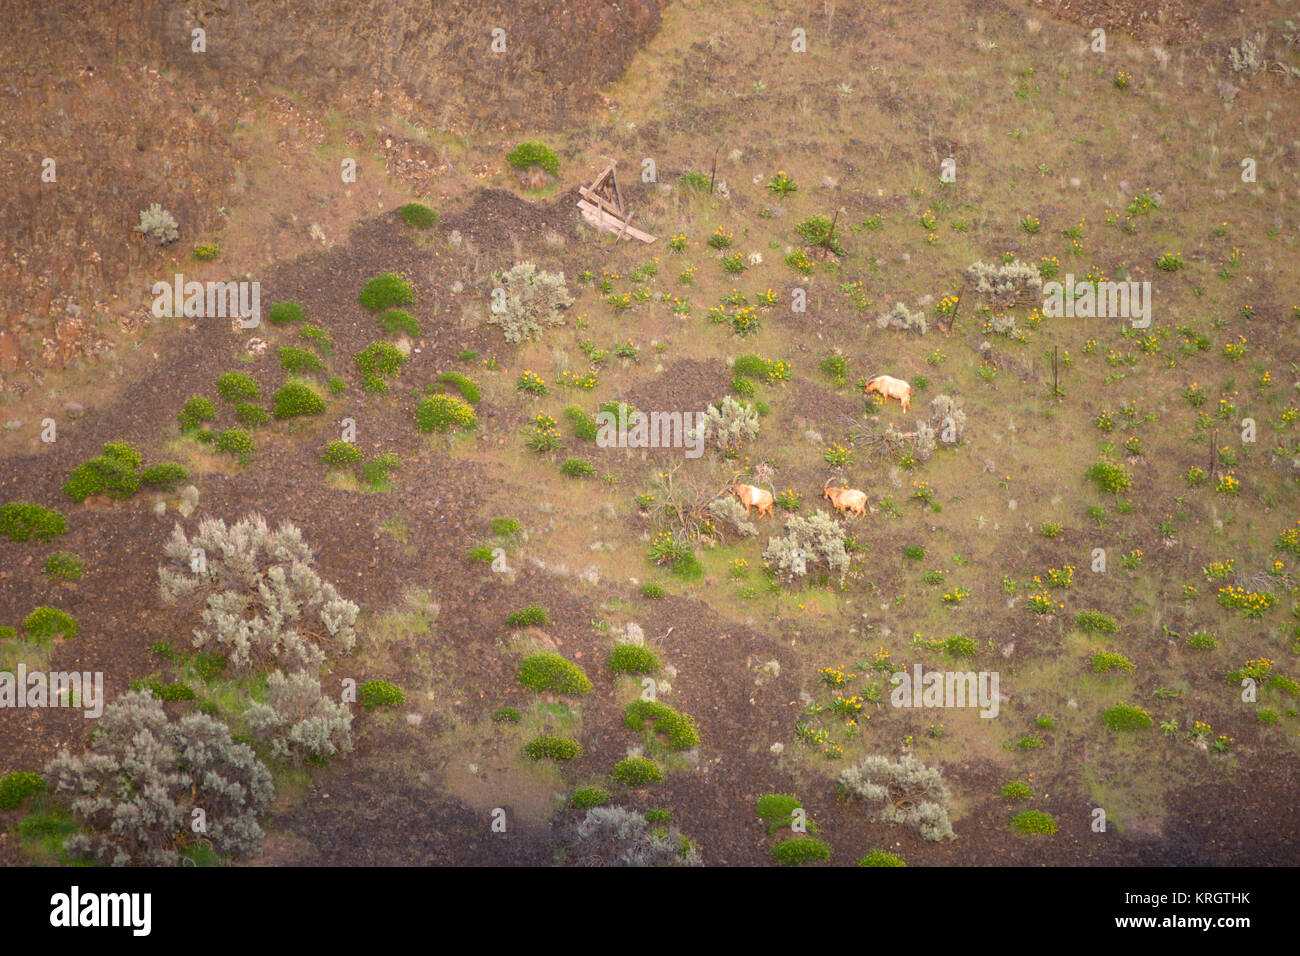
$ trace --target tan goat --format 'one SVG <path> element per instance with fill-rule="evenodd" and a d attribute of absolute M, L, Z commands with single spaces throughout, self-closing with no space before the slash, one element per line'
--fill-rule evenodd
<path fill-rule="evenodd" d="M 871 380 L 862 388 L 865 393 L 877 392 L 887 399 L 892 398 L 900 400 L 904 412 L 910 411 L 911 385 L 905 381 L 885 375 L 881 375 Z"/>
<path fill-rule="evenodd" d="M 867 497 L 865 493 L 859 490 L 846 488 L 830 487 L 829 478 L 823 488 L 823 497 L 830 500 L 835 508 L 842 513 L 851 513 L 863 517 L 866 513 Z"/>
<path fill-rule="evenodd" d="M 772 493 L 752 485 L 742 484 L 732 484 L 729 489 L 731 493 L 737 496 L 745 507 L 747 516 L 750 514 L 751 507 L 758 507 L 758 517 L 773 517 L 774 498 Z"/>

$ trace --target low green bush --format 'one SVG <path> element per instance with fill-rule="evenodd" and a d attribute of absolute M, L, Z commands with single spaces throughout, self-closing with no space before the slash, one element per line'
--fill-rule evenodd
<path fill-rule="evenodd" d="M 77 636 L 79 625 L 72 616 L 61 610 L 47 606 L 41 606 L 33 610 L 23 621 L 23 628 L 31 638 L 41 642 L 60 634 L 67 639 L 72 639 Z"/>
<path fill-rule="evenodd" d="M 303 320 L 305 316 L 302 308 L 298 303 L 291 301 L 284 301 L 273 304 L 269 311 L 268 318 L 272 325 L 282 325 Z"/>
<path fill-rule="evenodd" d="M 693 718 L 678 712 L 662 702 L 638 700 L 628 705 L 625 716 L 625 724 L 629 729 L 640 730 L 648 724 L 652 725 L 655 732 L 664 734 L 667 738 L 669 746 L 675 750 L 689 750 L 699 745 L 699 737 Z"/>
<path fill-rule="evenodd" d="M 457 372 L 446 372 L 439 376 L 438 381 L 455 386 L 464 398 L 472 404 L 477 404 L 481 399 L 481 391 L 478 385 L 471 379 Z"/>
<path fill-rule="evenodd" d="M 404 276 L 393 273 L 384 273 L 368 281 L 359 295 L 359 303 L 373 313 L 396 306 L 411 305 L 414 301 L 414 287 Z"/>
<path fill-rule="evenodd" d="M 1035 810 L 1028 810 L 1015 815 L 1010 822 L 1011 828 L 1018 833 L 1029 835 L 1049 835 L 1054 834 L 1058 831 L 1058 827 L 1053 817 L 1046 813 Z"/>
<path fill-rule="evenodd" d="M 242 372 L 234 371 L 223 374 L 217 381 L 217 389 L 220 396 L 227 402 L 235 402 L 241 400 L 257 400 L 260 396 L 260 388 L 257 382 L 250 376 Z"/>
<path fill-rule="evenodd" d="M 178 463 L 172 462 L 165 462 L 150 466 L 141 473 L 140 480 L 145 485 L 171 490 L 179 483 L 188 480 L 189 474 L 186 468 Z"/>
<path fill-rule="evenodd" d="M 578 665 L 555 653 L 544 652 L 526 657 L 519 664 L 517 679 L 523 685 L 539 692 L 552 692 L 575 696 L 585 695 L 592 690 L 592 682 Z"/>
<path fill-rule="evenodd" d="M 128 445 L 118 442 L 110 442 L 104 446 L 104 454 L 79 465 L 71 471 L 63 487 L 64 493 L 78 502 L 82 502 L 91 495 L 104 494 L 113 499 L 128 499 L 139 490 L 141 481 L 138 471 L 140 455 Z"/>
<path fill-rule="evenodd" d="M 376 488 L 384 485 L 387 481 L 391 472 L 400 469 L 400 459 L 393 453 L 384 453 L 365 463 L 362 467 L 362 479 L 369 485 Z"/>
<path fill-rule="evenodd" d="M 576 790 L 570 795 L 569 806 L 578 809 L 587 809 L 608 803 L 610 799 L 608 791 L 599 786 L 588 786 Z"/>
<path fill-rule="evenodd" d="M 814 837 L 802 836 L 785 840 L 774 845 L 771 851 L 772 858 L 778 863 L 788 866 L 799 866 L 813 862 L 821 862 L 829 859 L 831 855 L 831 847 L 823 841 Z"/>
<path fill-rule="evenodd" d="M 507 155 L 507 162 L 516 169 L 525 170 L 533 166 L 539 166 L 546 171 L 554 175 L 558 173 L 559 160 L 554 151 L 541 142 L 532 141 L 520 144 Z"/>
<path fill-rule="evenodd" d="M 346 441 L 336 439 L 328 443 L 321 456 L 322 460 L 332 468 L 344 467 L 355 463 L 361 460 L 362 455 L 355 445 Z"/>
<path fill-rule="evenodd" d="M 181 411 L 177 416 L 177 420 L 183 431 L 189 431 L 200 427 L 201 422 L 215 420 L 216 416 L 215 406 L 211 400 L 202 396 L 191 396 L 185 403 Z"/>
<path fill-rule="evenodd" d="M 277 351 L 281 368 L 293 373 L 302 373 L 322 370 L 323 366 L 319 358 L 314 352 L 292 346 L 282 346 Z"/>
<path fill-rule="evenodd" d="M 1152 720 L 1148 713 L 1140 708 L 1125 704 L 1120 704 L 1112 707 L 1103 712 L 1102 719 L 1105 726 L 1112 730 L 1119 731 L 1134 731 L 1147 729 L 1152 726 Z"/>
<path fill-rule="evenodd" d="M 570 477 L 579 478 L 591 477 L 595 472 L 594 466 L 590 462 L 585 459 L 579 458 L 569 458 L 561 465 L 561 471 L 566 475 Z"/>
<path fill-rule="evenodd" d="M 405 334 L 414 339 L 420 337 L 422 330 L 420 324 L 410 313 L 399 309 L 390 309 L 379 315 L 378 322 L 387 334 L 394 335 Z"/>
<path fill-rule="evenodd" d="M 84 566 L 79 557 L 74 554 L 60 551 L 49 554 L 44 564 L 44 572 L 48 575 L 70 581 L 80 580 L 84 575 Z"/>
<path fill-rule="evenodd" d="M 873 850 L 859 861 L 858 866 L 863 867 L 907 867 L 906 863 L 900 856 L 881 850 Z"/>
<path fill-rule="evenodd" d="M 236 457 L 240 464 L 247 464 L 255 450 L 255 442 L 251 435 L 246 431 L 236 428 L 223 430 L 218 436 L 214 447 L 217 451 L 230 454 Z"/>
<path fill-rule="evenodd" d="M 407 226 L 420 229 L 429 229 L 437 222 L 437 212 L 418 202 L 410 202 L 399 208 L 398 213 L 400 217 Z"/>
<path fill-rule="evenodd" d="M 618 762 L 612 770 L 612 776 L 630 787 L 638 787 L 650 783 L 662 781 L 663 777 L 662 771 L 654 761 L 644 757 L 630 757 Z"/>
<path fill-rule="evenodd" d="M 582 755 L 582 748 L 578 743 L 570 739 L 545 736 L 539 736 L 528 742 L 524 748 L 525 755 L 534 760 L 546 759 L 565 761 L 576 759 Z"/>
<path fill-rule="evenodd" d="M 34 503 L 17 501 L 0 506 L 0 535 L 16 542 L 24 542 L 34 537 L 40 541 L 50 541 L 54 536 L 65 534 L 68 530 L 65 516 L 59 512 Z"/>
<path fill-rule="evenodd" d="M 0 779 L 0 811 L 10 811 L 16 809 L 28 798 L 45 791 L 45 781 L 40 774 L 29 772 L 12 772 Z"/>
<path fill-rule="evenodd" d="M 445 432 L 458 429 L 474 429 L 477 425 L 477 419 L 473 408 L 463 400 L 450 395 L 433 395 L 422 400 L 417 407 L 416 415 L 418 427 L 425 432 Z"/>
<path fill-rule="evenodd" d="M 406 699 L 405 693 L 395 685 L 383 679 L 373 679 L 360 686 L 358 690 L 358 702 L 364 707 L 372 710 L 379 707 L 395 707 L 404 703 Z"/>
<path fill-rule="evenodd" d="M 248 402 L 240 402 L 235 407 L 235 417 L 241 424 L 251 427 L 267 423 L 271 418 L 270 414 L 261 406 Z"/>
<path fill-rule="evenodd" d="M 609 656 L 608 667 L 616 673 L 641 674 L 650 674 L 658 671 L 661 667 L 661 663 L 657 655 L 651 650 L 643 646 L 625 643 L 619 643 L 614 646 Z"/>
<path fill-rule="evenodd" d="M 544 625 L 549 623 L 549 615 L 545 608 L 538 605 L 531 605 L 523 609 L 510 613 L 506 619 L 506 625 L 510 627 L 524 627 L 538 625 Z"/>
<path fill-rule="evenodd" d="M 325 404 L 323 399 L 307 386 L 299 383 L 290 383 L 283 386 L 273 394 L 273 418 L 280 420 L 296 417 L 322 414 L 325 410 Z"/>

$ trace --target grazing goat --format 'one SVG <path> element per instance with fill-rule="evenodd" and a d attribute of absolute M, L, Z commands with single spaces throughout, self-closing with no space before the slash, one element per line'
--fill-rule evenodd
<path fill-rule="evenodd" d="M 737 496 L 745 507 L 747 517 L 750 513 L 751 507 L 758 507 L 758 517 L 773 517 L 774 498 L 772 493 L 752 485 L 742 484 L 732 484 L 729 489 L 731 493 Z"/>
<path fill-rule="evenodd" d="M 866 513 L 867 496 L 864 492 L 854 489 L 835 487 L 830 487 L 828 479 L 823 489 L 823 497 L 830 500 L 835 508 L 842 513 L 851 513 L 864 517 Z"/>
<path fill-rule="evenodd" d="M 862 388 L 865 393 L 878 392 L 887 399 L 892 398 L 900 400 L 903 412 L 908 412 L 910 408 L 911 388 L 910 384 L 902 380 L 885 375 L 881 375 L 871 380 Z"/>

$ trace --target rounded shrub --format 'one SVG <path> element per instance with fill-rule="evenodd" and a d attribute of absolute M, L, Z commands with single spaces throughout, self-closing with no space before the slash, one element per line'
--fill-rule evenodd
<path fill-rule="evenodd" d="M 405 702 L 406 698 L 405 694 L 402 690 L 386 680 L 378 679 L 373 679 L 362 685 L 358 690 L 358 702 L 367 709 L 374 709 L 378 707 L 393 707 L 398 706 Z"/>
<path fill-rule="evenodd" d="M 863 867 L 907 867 L 906 863 L 900 856 L 881 850 L 873 850 L 859 861 L 858 866 Z"/>
<path fill-rule="evenodd" d="M 1148 712 L 1132 705 L 1120 704 L 1112 707 L 1103 712 L 1102 719 L 1105 726 L 1111 730 L 1120 731 L 1135 731 L 1149 729 L 1152 725 L 1152 720 Z"/>
<path fill-rule="evenodd" d="M 172 462 L 165 462 L 150 466 L 141 473 L 140 479 L 143 484 L 169 490 L 190 477 L 186 468 L 178 463 Z"/>
<path fill-rule="evenodd" d="M 68 552 L 59 551 L 49 555 L 44 564 L 44 572 L 48 575 L 70 581 L 80 580 L 84 575 L 84 566 L 79 557 Z"/>
<path fill-rule="evenodd" d="M 409 305 L 414 302 L 414 287 L 405 277 L 394 273 L 384 273 L 367 281 L 359 296 L 359 303 L 373 313 L 396 306 Z"/>
<path fill-rule="evenodd" d="M 659 584 L 655 582 L 647 582 L 642 589 L 642 593 L 645 598 L 654 600 L 663 598 L 665 593 L 663 587 Z"/>
<path fill-rule="evenodd" d="M 236 405 L 234 410 L 236 418 L 241 424 L 251 427 L 264 424 L 270 421 L 271 416 L 262 406 L 248 402 L 241 402 Z"/>
<path fill-rule="evenodd" d="M 553 175 L 558 173 L 559 162 L 555 153 L 543 143 L 537 142 L 526 142 L 520 144 L 507 155 L 507 162 L 516 169 L 525 170 L 533 166 L 538 166 Z"/>
<path fill-rule="evenodd" d="M 346 441 L 336 439 L 329 442 L 321 456 L 322 460 L 331 467 L 337 468 L 353 464 L 361 460 L 362 455 L 355 445 Z"/>
<path fill-rule="evenodd" d="M 583 478 L 592 476 L 595 472 L 594 466 L 590 462 L 585 459 L 579 458 L 569 458 L 561 465 L 561 470 L 566 476 L 577 478 Z"/>
<path fill-rule="evenodd" d="M 444 432 L 457 429 L 474 429 L 477 425 L 476 415 L 472 406 L 462 399 L 447 395 L 434 395 L 421 400 L 416 411 L 416 417 L 419 428 L 425 432 Z"/>
<path fill-rule="evenodd" d="M 63 487 L 64 493 L 78 502 L 82 502 L 91 495 L 104 494 L 113 499 L 128 499 L 140 489 L 140 478 L 130 457 L 106 453 L 112 442 L 105 446 L 105 454 L 92 459 L 73 469 Z"/>
<path fill-rule="evenodd" d="M 523 685 L 539 692 L 552 692 L 569 695 L 580 696 L 591 692 L 593 685 L 581 667 L 558 654 L 545 652 L 525 657 L 519 664 L 517 679 Z"/>
<path fill-rule="evenodd" d="M 273 417 L 281 420 L 295 417 L 322 414 L 325 409 L 324 400 L 311 389 L 300 383 L 289 383 L 277 390 L 273 397 Z"/>
<path fill-rule="evenodd" d="M 661 663 L 657 655 L 649 649 L 639 645 L 621 643 L 615 645 L 610 654 L 608 663 L 611 670 L 617 673 L 642 674 L 654 673 L 660 669 Z"/>
<path fill-rule="evenodd" d="M 829 859 L 831 855 L 830 846 L 820 839 L 804 836 L 785 840 L 773 846 L 771 853 L 773 859 L 778 863 L 788 866 L 798 866 L 813 862 L 821 862 Z"/>
<path fill-rule="evenodd" d="M 663 733 L 667 738 L 670 747 L 675 750 L 689 750 L 699 745 L 699 736 L 693 719 L 660 702 L 638 700 L 628 706 L 625 716 L 625 724 L 629 729 L 640 730 L 649 723 L 657 733 Z"/>
<path fill-rule="evenodd" d="M 506 617 L 506 625 L 510 627 L 521 627 L 545 625 L 549 622 L 549 615 L 545 608 L 538 605 L 531 605 L 518 611 L 512 612 Z"/>
<path fill-rule="evenodd" d="M 405 334 L 412 338 L 418 338 L 421 334 L 421 327 L 418 321 L 408 312 L 398 309 L 390 309 L 379 315 L 378 320 L 385 332 L 391 335 Z"/>
<path fill-rule="evenodd" d="M 629 757 L 617 763 L 612 771 L 612 776 L 630 787 L 636 787 L 663 780 L 662 771 L 654 761 L 644 757 Z"/>
<path fill-rule="evenodd" d="M 391 472 L 400 468 L 400 459 L 393 453 L 384 453 L 365 463 L 362 467 L 362 477 L 365 482 L 372 487 L 382 486 L 388 479 Z"/>
<path fill-rule="evenodd" d="M 525 755 L 534 760 L 546 759 L 565 761 L 576 759 L 582 755 L 582 748 L 577 742 L 569 739 L 546 736 L 539 736 L 528 742 L 524 748 Z"/>
<path fill-rule="evenodd" d="M 17 501 L 0 506 L 0 535 L 16 542 L 24 542 L 33 537 L 41 541 L 48 541 L 56 535 L 66 534 L 67 524 L 65 516 L 59 512 L 34 503 Z"/>
<path fill-rule="evenodd" d="M 387 342 L 374 342 L 356 355 L 356 363 L 362 375 L 365 391 L 373 393 L 382 393 L 387 391 L 386 378 L 398 372 L 406 360 L 405 354 L 395 346 Z"/>
<path fill-rule="evenodd" d="M 242 464 L 247 464 L 255 449 L 254 439 L 249 433 L 241 429 L 231 428 L 223 431 L 218 435 L 214 446 L 217 451 L 232 454 Z"/>
<path fill-rule="evenodd" d="M 41 606 L 33 610 L 23 621 L 23 627 L 29 636 L 39 641 L 46 640 L 58 635 L 71 639 L 76 637 L 78 632 L 78 623 L 72 616 L 61 610 L 47 606 Z"/>
<path fill-rule="evenodd" d="M 282 325 L 302 321 L 305 317 L 304 311 L 298 303 L 291 301 L 284 301 L 273 304 L 269 311 L 268 318 L 273 325 Z"/>
<path fill-rule="evenodd" d="M 495 711 L 492 716 L 493 721 L 499 723 L 519 723 L 521 719 L 521 714 L 516 708 L 509 706 L 504 706 Z"/>
<path fill-rule="evenodd" d="M 611 797 L 605 788 L 598 786 L 588 786 L 576 790 L 570 795 L 569 806 L 578 809 L 588 809 L 608 803 Z"/>
<path fill-rule="evenodd" d="M 457 388 L 465 399 L 472 404 L 477 404 L 481 399 L 481 390 L 476 382 L 464 375 L 456 372 L 447 372 L 439 376 L 439 382 L 451 385 Z"/>
<path fill-rule="evenodd" d="M 1027 810 L 1014 816 L 1010 823 L 1011 828 L 1018 833 L 1029 835 L 1049 835 L 1054 834 L 1058 831 L 1058 827 L 1052 816 L 1044 812 L 1033 810 Z"/>
<path fill-rule="evenodd" d="M 424 229 L 430 228 L 437 222 L 437 212 L 417 202 L 412 202 L 403 206 L 398 210 L 398 214 L 406 225 L 413 228 Z"/>
<path fill-rule="evenodd" d="M 216 416 L 215 406 L 210 399 L 202 396 L 191 396 L 185 403 L 181 411 L 177 416 L 177 420 L 182 429 L 187 431 L 198 428 L 201 422 L 214 420 Z"/>
<path fill-rule="evenodd" d="M 295 373 L 317 371 L 324 367 L 317 355 L 311 351 L 292 346 L 279 347 L 277 353 L 282 369 Z"/>
<path fill-rule="evenodd" d="M 220 396 L 227 402 L 234 402 L 238 400 L 254 400 L 260 397 L 260 388 L 257 382 L 250 376 L 242 372 L 234 371 L 223 374 L 217 381 L 217 389 Z"/>
<path fill-rule="evenodd" d="M 12 772 L 0 779 L 0 811 L 10 811 L 16 809 L 27 799 L 45 790 L 45 781 L 40 774 L 28 772 Z"/>

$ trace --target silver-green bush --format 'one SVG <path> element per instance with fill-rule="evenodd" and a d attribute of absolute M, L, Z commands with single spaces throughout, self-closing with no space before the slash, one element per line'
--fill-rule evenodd
<path fill-rule="evenodd" d="M 825 512 L 819 509 L 811 515 L 790 517 L 785 521 L 785 536 L 770 538 L 762 556 L 765 564 L 773 569 L 779 577 L 788 582 L 806 576 L 798 571 L 800 554 L 807 574 L 811 572 L 815 564 L 819 564 L 842 580 L 849 567 L 850 559 L 844 545 L 844 530 Z"/>
<path fill-rule="evenodd" d="M 303 759 L 327 760 L 338 754 L 352 751 L 352 713 L 346 706 L 323 695 L 319 680 L 307 671 L 299 671 L 287 676 L 282 671 L 276 671 L 269 677 L 265 702 L 252 704 L 245 716 L 251 733 L 260 742 L 269 745 L 271 756 L 276 759 L 291 759 L 299 765 Z"/>
<path fill-rule="evenodd" d="M 538 270 L 532 262 L 518 263 L 505 273 L 496 273 L 495 277 L 503 289 L 505 308 L 503 312 L 490 311 L 488 323 L 501 326 L 506 342 L 516 343 L 538 337 L 546 327 L 563 325 L 560 311 L 573 304 L 574 300 L 568 291 L 563 273 L 549 273 Z"/>
<path fill-rule="evenodd" d="M 848 797 L 860 799 L 869 806 L 869 819 L 876 822 L 898 823 L 916 827 L 925 839 L 933 841 L 956 838 L 949 820 L 951 798 L 938 769 L 929 767 L 911 755 L 904 755 L 895 762 L 881 756 L 866 757 L 858 766 L 845 769 L 838 782 Z"/>

